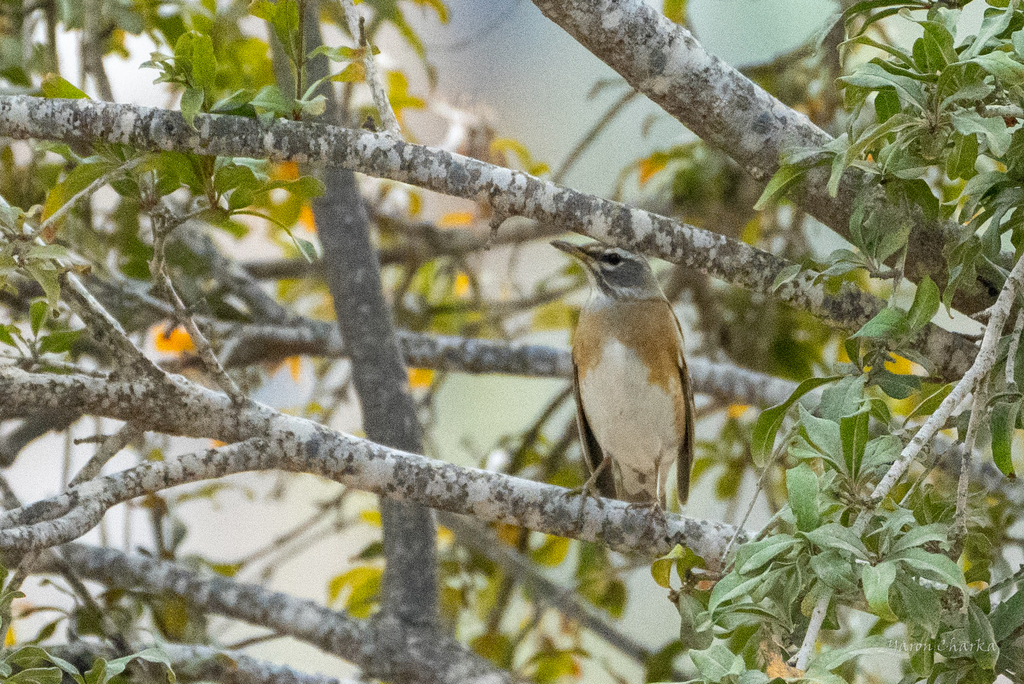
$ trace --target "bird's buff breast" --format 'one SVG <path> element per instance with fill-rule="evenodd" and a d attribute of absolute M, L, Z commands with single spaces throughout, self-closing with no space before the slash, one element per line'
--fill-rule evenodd
<path fill-rule="evenodd" d="M 602 449 L 622 466 L 628 466 L 641 471 L 651 471 L 656 458 L 662 461 L 662 476 L 667 475 L 668 467 L 676 456 L 680 441 L 675 428 L 676 408 L 671 395 L 662 387 L 648 381 L 648 370 L 635 353 L 612 337 L 604 342 L 599 361 L 580 376 L 580 394 L 585 413 L 596 438 Z"/>

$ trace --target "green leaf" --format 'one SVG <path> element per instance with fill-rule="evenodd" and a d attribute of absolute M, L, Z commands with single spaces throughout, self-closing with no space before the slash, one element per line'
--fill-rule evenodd
<path fill-rule="evenodd" d="M 976 64 L 1007 86 L 1012 86 L 1024 83 L 1024 64 L 1013 59 L 1008 53 L 1000 51 L 994 51 L 989 53 L 972 58 L 968 62 Z"/>
<path fill-rule="evenodd" d="M 747 670 L 742 656 L 733 654 L 724 644 L 713 644 L 710 648 L 703 650 L 691 650 L 688 654 L 699 672 L 706 679 L 717 683 L 730 675 L 737 676 Z"/>
<path fill-rule="evenodd" d="M 680 592 L 677 603 L 677 607 L 681 618 L 680 631 L 680 641 L 692 650 L 699 650 L 708 648 L 713 644 L 714 635 L 709 615 L 700 601 L 695 597 L 685 592 Z"/>
<path fill-rule="evenodd" d="M 743 545 L 737 550 L 735 566 L 738 573 L 746 575 L 759 569 L 772 560 L 800 544 L 800 541 L 791 535 L 780 533 L 771 536 L 763 540 L 748 543 Z"/>
<path fill-rule="evenodd" d="M 796 519 L 797 527 L 800 531 L 810 531 L 817 527 L 819 523 L 818 496 L 819 488 L 817 476 L 805 462 L 786 471 L 786 483 L 789 503 Z"/>
<path fill-rule="evenodd" d="M 863 543 L 851 528 L 845 527 L 837 523 L 828 523 L 808 532 L 800 534 L 823 550 L 834 549 L 851 553 L 857 558 L 865 561 L 868 557 L 868 553 Z"/>
<path fill-rule="evenodd" d="M 865 448 L 864 456 L 861 466 L 861 475 L 881 466 L 887 466 L 896 460 L 903 447 L 902 441 L 894 435 L 882 435 L 869 441 Z"/>
<path fill-rule="evenodd" d="M 848 556 L 838 549 L 829 549 L 810 557 L 810 569 L 813 575 L 825 584 L 838 592 L 851 593 L 858 590 L 854 565 Z"/>
<path fill-rule="evenodd" d="M 802 268 L 801 264 L 794 263 L 782 269 L 776 276 L 771 286 L 771 292 L 774 293 L 783 285 L 793 280 L 800 272 Z"/>
<path fill-rule="evenodd" d="M 301 238 L 298 238 L 293 235 L 291 237 L 307 262 L 312 263 L 318 260 L 319 256 L 316 248 L 314 244 Z"/>
<path fill-rule="evenodd" d="M 1024 590 L 1018 588 L 1017 592 L 994 607 L 989 616 L 994 635 L 998 641 L 1002 641 L 1024 626 Z"/>
<path fill-rule="evenodd" d="M 899 113 L 901 109 L 899 97 L 895 88 L 883 88 L 878 90 L 874 103 L 877 120 L 882 123 Z"/>
<path fill-rule="evenodd" d="M 12 324 L 10 325 L 0 325 L 0 343 L 2 343 L 12 347 L 17 348 L 17 344 L 12 334 L 12 330 L 16 331 L 18 329 Z"/>
<path fill-rule="evenodd" d="M 927 578 L 936 580 L 966 592 L 967 589 L 963 574 L 957 564 L 944 555 L 931 553 L 917 547 L 903 550 L 898 554 L 894 554 L 890 559 L 901 561 Z"/>
<path fill-rule="evenodd" d="M 835 422 L 839 422 L 841 418 L 860 412 L 864 401 L 864 390 L 867 378 L 864 374 L 857 376 L 846 376 L 833 385 L 823 390 L 817 412 L 819 417 Z"/>
<path fill-rule="evenodd" d="M 46 317 L 50 310 L 50 308 L 46 301 L 42 300 L 35 300 L 30 306 L 30 325 L 33 336 L 38 336 Z"/>
<path fill-rule="evenodd" d="M 211 90 L 215 84 L 217 69 L 217 62 L 211 37 L 204 34 L 197 34 L 192 45 L 192 84 L 196 89 L 205 90 Z"/>
<path fill-rule="evenodd" d="M 789 165 L 784 165 L 772 176 L 760 197 L 755 204 L 754 209 L 758 211 L 765 209 L 776 197 L 780 196 L 805 175 L 808 169 Z"/>
<path fill-rule="evenodd" d="M 43 78 L 40 88 L 44 97 L 54 99 L 89 99 L 87 94 L 60 76 L 52 73 Z"/>
<path fill-rule="evenodd" d="M 188 126 L 195 129 L 194 122 L 195 117 L 200 111 L 202 107 L 205 95 L 202 88 L 186 87 L 182 95 L 180 103 L 180 110 Z"/>
<path fill-rule="evenodd" d="M 759 467 L 763 467 L 765 458 L 770 454 L 773 448 L 776 434 L 781 426 L 786 414 L 793 404 L 806 394 L 823 385 L 842 379 L 845 376 L 831 376 L 822 378 L 811 378 L 800 383 L 791 396 L 783 403 L 762 411 L 752 431 L 751 438 L 751 448 L 755 464 Z"/>
<path fill-rule="evenodd" d="M 869 431 L 870 414 L 867 409 L 856 414 L 842 418 L 840 422 L 840 433 L 842 441 L 842 452 L 847 471 L 854 479 L 858 478 L 863 460 L 865 448 L 870 436 Z"/>
<path fill-rule="evenodd" d="M 892 622 L 897 622 L 899 618 L 893 613 L 889 603 L 889 590 L 896 576 L 897 567 L 894 561 L 885 561 L 876 566 L 864 565 L 861 570 L 861 579 L 865 597 L 873 613 L 882 619 Z"/>
<path fill-rule="evenodd" d="M 818 677 L 822 674 L 836 669 L 852 659 L 861 655 L 877 655 L 891 658 L 893 653 L 891 639 L 882 635 L 876 635 L 858 639 L 853 645 L 833 650 L 823 651 L 809 663 L 807 674 L 814 677 Z"/>
<path fill-rule="evenodd" d="M 893 555 L 911 548 L 917 547 L 929 542 L 939 542 L 944 546 L 948 545 L 947 530 L 947 526 L 939 523 L 932 523 L 930 524 L 913 527 L 900 537 L 895 543 L 890 551 Z"/>
<path fill-rule="evenodd" d="M 838 463 L 843 461 L 843 445 L 840 426 L 838 422 L 816 417 L 801 405 L 799 409 L 800 421 L 802 432 L 811 446 L 829 458 L 830 462 Z"/>
<path fill-rule="evenodd" d="M 83 330 L 70 330 L 50 333 L 40 340 L 39 349 L 39 353 L 63 353 L 68 351 L 75 342 L 80 336 Z"/>
<path fill-rule="evenodd" d="M 902 334 L 906 329 L 906 313 L 897 307 L 887 306 L 861 327 L 858 331 L 850 336 L 854 338 L 858 337 L 867 338 L 892 337 Z"/>
<path fill-rule="evenodd" d="M 964 135 L 975 134 L 982 134 L 985 138 L 989 149 L 997 158 L 1005 155 L 1009 148 L 1011 140 L 1011 133 L 1007 130 L 1004 120 L 999 117 L 986 118 L 975 112 L 966 110 L 951 114 L 950 118 L 956 130 Z"/>
<path fill-rule="evenodd" d="M 968 180 L 976 174 L 975 166 L 978 156 L 979 147 L 976 135 L 965 135 L 957 133 L 954 136 L 954 145 L 946 161 L 945 170 L 948 177 L 953 180 L 960 179 Z"/>
<path fill-rule="evenodd" d="M 1015 428 L 1023 400 L 1019 398 L 1011 402 L 1000 401 L 993 406 L 990 421 L 992 450 L 994 463 L 1004 475 L 1008 476 L 1014 473 L 1014 468 L 1011 453 L 1012 442 L 1015 432 Z"/>
<path fill-rule="evenodd" d="M 969 47 L 963 50 L 960 57 L 965 60 L 978 56 L 988 43 L 1008 28 L 1014 11 L 1013 3 L 1008 3 L 1004 11 L 988 9 L 985 13 L 983 20 L 976 37 Z"/>
<path fill-rule="evenodd" d="M 919 23 L 925 31 L 921 39 L 928 58 L 928 65 L 922 65 L 933 71 L 941 71 L 949 64 L 957 61 L 957 55 L 954 49 L 954 38 L 942 23 L 930 21 L 923 21 Z"/>
<path fill-rule="evenodd" d="M 994 633 L 993 627 L 988 618 L 973 601 L 968 601 L 968 626 L 967 631 L 969 643 L 978 647 L 971 651 L 971 656 L 975 664 L 986 670 L 994 670 L 999 654 L 999 648 Z"/>
<path fill-rule="evenodd" d="M 918 284 L 913 303 L 906 317 L 907 326 L 909 331 L 915 331 L 922 328 L 930 322 L 939 309 L 940 303 L 940 294 L 937 286 L 927 274 Z"/>
<path fill-rule="evenodd" d="M 927 98 L 920 82 L 908 77 L 891 73 L 878 63 L 869 62 L 858 67 L 853 74 L 836 79 L 840 83 L 875 90 L 894 88 L 902 103 L 911 104 L 923 112 L 927 107 Z"/>
<path fill-rule="evenodd" d="M 5 679 L 5 684 L 60 684 L 62 679 L 62 673 L 60 669 L 55 667 L 47 668 L 32 668 L 24 669 L 17 673 Z"/>

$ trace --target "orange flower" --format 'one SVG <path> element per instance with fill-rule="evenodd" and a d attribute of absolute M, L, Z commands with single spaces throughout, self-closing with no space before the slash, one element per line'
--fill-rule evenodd
<path fill-rule="evenodd" d="M 151 329 L 154 335 L 154 346 L 157 351 L 164 353 L 181 353 L 194 351 L 195 347 L 188 333 L 181 325 L 168 332 L 165 326 L 155 326 Z"/>
<path fill-rule="evenodd" d="M 430 369 L 416 368 L 409 368 L 408 373 L 410 387 L 414 389 L 420 389 L 429 388 L 433 379 L 434 371 Z"/>
<path fill-rule="evenodd" d="M 458 212 L 451 212 L 442 216 L 437 223 L 438 227 L 445 228 L 461 228 L 470 226 L 473 222 L 475 218 L 473 212 L 463 211 Z"/>
<path fill-rule="evenodd" d="M 298 219 L 298 223 L 306 232 L 315 233 L 316 229 L 314 215 L 311 208 L 308 204 L 304 204 L 301 209 Z"/>

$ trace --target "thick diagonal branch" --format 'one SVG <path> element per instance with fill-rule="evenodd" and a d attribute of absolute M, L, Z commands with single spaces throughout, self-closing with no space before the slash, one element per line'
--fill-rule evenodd
<path fill-rule="evenodd" d="M 833 139 L 802 114 L 791 109 L 728 64 L 707 52 L 687 29 L 664 16 L 653 5 L 642 0 L 532 0 L 543 13 L 636 88 L 705 141 L 723 150 L 759 181 L 766 182 L 778 169 L 783 155 L 792 149 L 822 146 Z M 827 193 L 828 169 L 812 170 L 790 195 L 801 207 L 848 240 L 856 192 L 864 179 L 856 169 L 847 170 L 835 199 Z M 912 224 L 906 274 L 915 281 L 928 274 L 943 288 L 947 269 L 942 248 L 957 238 L 958 226 L 952 221 L 927 220 L 919 209 L 900 217 Z M 991 306 L 997 291 L 981 280 L 958 294 L 953 304 L 970 314 Z M 886 201 L 880 188 L 871 200 L 879 207 Z"/>
<path fill-rule="evenodd" d="M 560 187 L 530 175 L 436 149 L 396 140 L 391 136 L 316 124 L 277 120 L 267 126 L 243 117 L 198 115 L 195 120 L 196 129 L 189 127 L 179 113 L 149 108 L 74 100 L 49 100 L 19 96 L 0 96 L 0 135 L 84 143 L 115 142 L 149 150 L 171 149 L 207 154 L 319 162 L 411 184 L 450 195 L 487 201 L 500 216 L 520 215 L 560 225 L 607 242 L 699 270 L 755 293 L 776 298 L 821 317 L 827 323 L 845 329 L 858 329 L 884 307 L 883 301 L 847 283 L 837 294 L 828 294 L 822 284 L 813 284 L 817 273 L 806 270 L 779 288 L 773 288 L 775 277 L 792 263 L 734 239 L 615 202 Z M 967 339 L 929 324 L 909 345 L 934 361 L 938 376 L 956 380 L 968 369 L 976 351 Z"/>

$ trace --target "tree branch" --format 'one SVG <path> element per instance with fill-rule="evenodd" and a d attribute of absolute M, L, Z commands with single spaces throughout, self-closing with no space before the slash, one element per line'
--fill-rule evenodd
<path fill-rule="evenodd" d="M 193 572 L 171 563 L 123 553 L 112 549 L 70 544 L 62 549 L 65 562 L 82 577 L 111 587 L 150 594 L 181 597 L 202 610 L 260 625 L 315 645 L 325 651 L 354 662 L 371 678 L 414 684 L 511 681 L 509 677 L 451 640 L 441 637 L 429 642 L 408 640 L 402 632 L 382 633 L 374 631 L 370 625 L 318 604 L 222 577 L 205 580 Z"/>
<path fill-rule="evenodd" d="M 835 295 L 827 294 L 823 285 L 813 285 L 817 273 L 805 270 L 776 290 L 773 281 L 791 263 L 740 241 L 618 203 L 562 188 L 539 178 L 433 148 L 405 143 L 390 136 L 321 125 L 277 120 L 267 126 L 243 117 L 198 115 L 192 130 L 179 113 L 149 108 L 74 100 L 49 100 L 19 96 L 0 96 L 0 134 L 20 139 L 29 137 L 85 143 L 116 142 L 150 150 L 172 149 L 206 154 L 321 162 L 423 187 L 450 195 L 487 201 L 500 216 L 520 215 L 555 224 L 591 237 L 699 270 L 756 293 L 776 298 L 817 315 L 833 326 L 857 330 L 883 307 L 885 303 L 848 283 Z M 935 362 L 940 378 L 960 378 L 977 352 L 967 339 L 929 324 L 911 344 Z"/>
<path fill-rule="evenodd" d="M 686 28 L 673 22 L 644 0 L 532 0 L 540 11 L 623 77 L 627 83 L 651 99 L 706 142 L 725 151 L 758 181 L 766 182 L 778 169 L 783 156 L 794 149 L 823 146 L 833 139 L 802 114 L 791 109 L 728 64 L 707 52 Z M 827 194 L 828 168 L 815 168 L 789 195 L 806 211 L 847 239 L 856 193 L 864 181 L 863 174 L 852 168 L 844 174 L 837 197 Z M 899 218 L 911 221 L 910 249 L 907 256 L 907 276 L 916 281 L 927 274 L 944 289 L 947 270 L 943 247 L 958 240 L 960 228 L 954 221 L 928 221 L 918 208 Z M 953 304 L 969 314 L 990 307 L 997 290 L 980 278 L 974 286 L 958 292 Z M 873 191 L 870 206 L 885 206 L 884 191 Z"/>
<path fill-rule="evenodd" d="M 674 515 L 654 516 L 623 501 L 588 497 L 580 517 L 580 499 L 563 488 L 494 472 L 463 467 L 390 448 L 326 428 L 311 421 L 281 414 L 274 430 L 266 437 L 258 437 L 198 453 L 169 457 L 86 482 L 49 499 L 0 514 L 0 550 L 19 554 L 72 541 L 96 525 L 110 507 L 136 497 L 176 486 L 242 472 L 274 470 L 317 474 L 350 487 L 397 500 L 470 516 L 482 521 L 500 521 L 559 536 L 601 543 L 616 551 L 655 555 L 666 553 L 680 543 L 707 560 L 709 567 L 716 566 L 734 529 L 729 525 Z"/>

